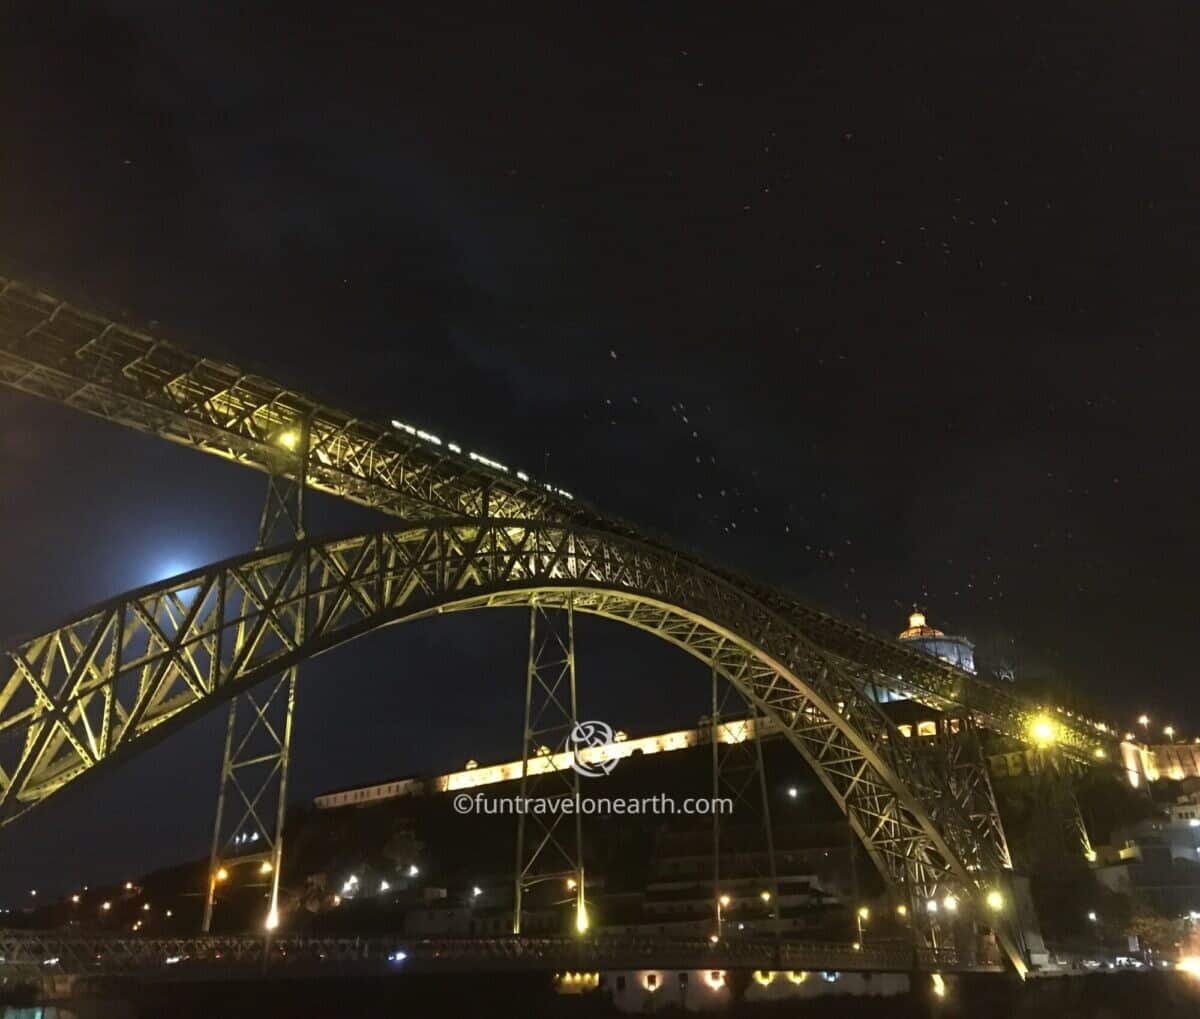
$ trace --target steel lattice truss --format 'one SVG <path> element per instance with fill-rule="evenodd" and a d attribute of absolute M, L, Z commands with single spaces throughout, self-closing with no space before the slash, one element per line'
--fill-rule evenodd
<path fill-rule="evenodd" d="M 573 604 L 569 598 L 566 612 L 548 611 L 545 604 L 536 599 L 531 603 L 519 796 L 524 803 L 532 799 L 569 799 L 577 803 L 580 795 L 579 773 L 572 767 L 530 769 L 530 762 L 549 757 L 565 748 L 578 724 Z M 521 811 L 518 816 L 514 878 L 513 933 L 521 934 L 525 891 L 539 881 L 572 879 L 578 920 L 586 930 L 585 883 L 581 815 L 555 811 L 548 814 Z"/>
<path fill-rule="evenodd" d="M 987 866 L 996 857 L 947 789 L 945 776 L 899 733 L 862 683 L 791 623 L 727 580 L 655 548 L 604 532 L 541 521 L 447 521 L 417 521 L 396 530 L 292 545 L 233 559 L 117 598 L 7 651 L 8 673 L 0 677 L 0 824 L 82 775 L 145 746 L 149 738 L 314 655 L 389 623 L 454 610 L 538 604 L 589 612 L 654 633 L 708 663 L 757 705 L 806 759 L 836 800 L 899 900 L 950 893 L 969 905 L 1004 877 Z"/>
<path fill-rule="evenodd" d="M 328 407 L 280 384 L 217 360 L 197 355 L 15 281 L 0 277 L 0 383 L 269 473 L 290 469 L 279 440 L 311 419 L 311 443 L 305 468 L 310 486 L 403 518 L 456 516 L 560 519 L 646 540 L 645 532 L 568 498 L 548 486 L 491 467 L 443 445 Z M 843 660 L 843 671 L 956 715 L 968 711 L 984 727 L 1024 741 L 1030 720 L 1044 708 L 1009 685 L 973 677 L 934 658 L 807 606 L 788 594 L 726 571 L 717 570 L 824 650 Z M 1114 729 L 1105 722 L 1059 713 L 1061 749 L 1086 763 L 1101 746 L 1111 755 Z M 653 543 L 676 557 L 684 554 L 655 538 Z"/>

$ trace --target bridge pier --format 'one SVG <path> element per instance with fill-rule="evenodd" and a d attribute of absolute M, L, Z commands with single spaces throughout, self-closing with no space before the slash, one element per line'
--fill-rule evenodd
<path fill-rule="evenodd" d="M 269 884 L 268 907 L 263 923 L 269 932 L 279 924 L 278 900 L 282 868 L 283 837 L 293 721 L 299 666 L 295 664 L 270 683 L 265 699 L 250 690 L 230 701 L 214 821 L 201 930 L 209 933 L 218 889 L 229 876 L 229 867 L 256 863 Z M 257 550 L 304 539 L 311 415 L 303 415 L 298 424 L 292 415 L 262 422 L 279 447 L 279 459 L 269 476 L 258 529 Z M 301 644 L 305 636 L 307 569 L 282 574 L 278 585 L 299 596 L 274 636 Z M 230 656 L 232 662 L 269 636 L 260 628 L 248 630 L 244 621 L 238 624 Z M 276 592 L 243 588 L 241 598 L 256 602 L 272 598 Z M 227 824 L 226 807 L 230 798 L 237 803 L 234 823 Z M 218 643 L 215 656 L 219 659 L 222 649 Z"/>

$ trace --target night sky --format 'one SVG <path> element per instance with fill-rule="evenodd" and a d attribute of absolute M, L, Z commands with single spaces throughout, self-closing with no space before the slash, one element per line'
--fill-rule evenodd
<path fill-rule="evenodd" d="M 289 4 L 251 15 L 239 4 L 15 3 L 0 18 L 0 253 L 11 272 L 120 312 L 190 347 L 258 368 L 342 407 L 414 423 L 536 475 L 882 632 L 896 632 L 917 602 L 936 626 L 975 637 L 982 659 L 1061 679 L 1126 718 L 1143 709 L 1189 735 L 1200 729 L 1194 670 L 1200 504 L 1195 433 L 1198 304 L 1200 20 L 1191 4 L 1092 3 L 1013 5 L 778 5 L 401 5 L 340 3 L 307 22 Z M 118 591 L 252 547 L 264 482 L 260 475 L 9 392 L 0 392 L 0 636 L 34 632 Z M 342 784 L 518 753 L 526 617 L 515 612 L 398 627 L 311 664 L 301 679 L 293 792 L 299 797 Z M 206 851 L 224 714 L 216 713 L 78 795 L 64 795 L 0 835 L 0 901 L 27 901 L 28 889 L 115 878 Z M 579 634 L 583 712 L 636 732 L 696 721 L 707 700 L 704 669 L 665 647 L 592 621 Z M 377 526 L 370 514 L 315 496 L 312 531 Z"/>

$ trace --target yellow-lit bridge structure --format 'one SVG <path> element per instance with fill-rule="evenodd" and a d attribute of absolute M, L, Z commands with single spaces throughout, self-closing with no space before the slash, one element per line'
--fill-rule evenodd
<path fill-rule="evenodd" d="M 880 691 L 891 691 L 1019 741 L 1051 724 L 1060 752 L 1083 762 L 1113 751 L 1117 734 L 1102 720 L 1077 717 L 1035 702 L 1013 687 L 974 676 L 700 558 L 556 488 L 404 423 L 369 421 L 227 363 L 206 358 L 13 280 L 0 278 L 0 384 L 264 472 L 272 485 L 258 550 L 111 599 L 5 649 L 0 670 L 0 824 L 6 824 L 65 786 L 108 769 L 221 703 L 277 685 L 303 661 L 389 625 L 443 613 L 528 605 L 589 613 L 651 633 L 703 661 L 738 690 L 801 755 L 833 796 L 900 905 L 954 896 L 966 914 L 987 917 L 1015 969 L 1025 971 L 1025 954 L 1015 924 L 986 910 L 1007 881 L 1011 863 L 981 757 L 960 753 L 928 754 L 903 737 L 880 706 Z M 317 489 L 381 511 L 384 524 L 368 534 L 309 537 L 287 487 Z M 268 519 L 290 518 L 289 541 L 273 542 Z"/>

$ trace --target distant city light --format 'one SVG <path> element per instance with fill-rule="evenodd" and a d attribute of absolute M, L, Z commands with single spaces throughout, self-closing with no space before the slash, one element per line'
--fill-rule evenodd
<path fill-rule="evenodd" d="M 483 890 L 478 886 L 474 886 L 472 889 L 472 897 L 476 898 L 483 894 Z"/>
<path fill-rule="evenodd" d="M 1098 921 L 1098 917 L 1096 911 L 1089 911 L 1087 914 L 1087 918 L 1089 921 L 1094 923 Z"/>
<path fill-rule="evenodd" d="M 408 875 L 410 878 L 418 876 L 420 872 L 418 866 L 412 863 L 408 869 Z"/>
<path fill-rule="evenodd" d="M 798 789 L 794 786 L 787 788 L 787 795 L 791 798 L 797 798 L 798 794 Z"/>

